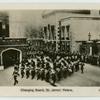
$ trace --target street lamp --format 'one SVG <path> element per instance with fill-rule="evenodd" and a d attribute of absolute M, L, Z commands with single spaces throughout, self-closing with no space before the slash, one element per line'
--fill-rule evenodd
<path fill-rule="evenodd" d="M 88 39 L 90 42 L 91 38 L 91 33 L 89 31 L 88 35 Z"/>

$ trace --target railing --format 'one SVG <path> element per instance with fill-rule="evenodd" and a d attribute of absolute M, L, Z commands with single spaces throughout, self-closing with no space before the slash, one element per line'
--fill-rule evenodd
<path fill-rule="evenodd" d="M 22 45 L 26 44 L 26 38 L 6 38 L 4 39 L 0 39 L 0 45 Z"/>

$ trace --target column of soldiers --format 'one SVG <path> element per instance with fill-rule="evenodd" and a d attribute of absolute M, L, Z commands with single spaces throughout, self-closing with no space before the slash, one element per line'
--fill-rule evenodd
<path fill-rule="evenodd" d="M 84 73 L 84 65 L 82 57 L 78 54 L 73 54 L 69 53 L 69 54 L 64 53 L 60 53 L 46 52 L 38 52 L 33 58 L 33 56 L 29 59 L 23 59 L 20 65 L 19 64 L 15 64 L 14 69 L 13 75 L 14 77 L 14 85 L 18 84 L 18 79 L 16 78 L 20 75 L 21 78 L 26 78 L 26 79 L 30 78 L 32 79 L 36 78 L 38 81 L 39 79 L 43 81 L 43 80 L 50 83 L 51 85 L 55 86 L 55 83 L 62 80 L 62 79 L 67 78 L 67 77 L 72 75 L 73 73 L 78 71 L 81 70 L 81 73 Z"/>
<path fill-rule="evenodd" d="M 91 55 L 85 54 L 81 54 L 81 59 L 84 59 L 82 60 L 85 64 L 86 63 L 94 65 L 100 66 L 100 55 Z"/>

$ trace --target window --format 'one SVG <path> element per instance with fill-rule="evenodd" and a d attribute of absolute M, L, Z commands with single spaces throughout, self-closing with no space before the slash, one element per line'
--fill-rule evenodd
<path fill-rule="evenodd" d="M 9 16 L 7 15 L 2 15 L 1 13 L 0 20 L 0 37 L 9 37 Z"/>
<path fill-rule="evenodd" d="M 0 36 L 1 38 L 3 34 L 2 33 L 2 22 L 0 22 Z"/>
<path fill-rule="evenodd" d="M 0 37 L 9 37 L 9 24 L 4 23 L 0 22 Z"/>
<path fill-rule="evenodd" d="M 64 36 L 65 32 L 65 26 L 62 26 L 62 40 L 64 40 L 65 34 Z"/>
<path fill-rule="evenodd" d="M 53 25 L 51 25 L 51 30 L 52 38 L 54 41 L 55 37 L 55 26 Z"/>
<path fill-rule="evenodd" d="M 45 38 L 47 38 L 47 27 L 44 27 L 44 30 Z"/>
<path fill-rule="evenodd" d="M 66 39 L 69 40 L 69 35 L 70 25 L 67 25 L 66 28 L 67 32 L 67 36 Z"/>

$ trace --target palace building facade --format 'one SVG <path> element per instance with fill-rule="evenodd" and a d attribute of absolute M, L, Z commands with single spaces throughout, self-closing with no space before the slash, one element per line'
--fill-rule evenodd
<path fill-rule="evenodd" d="M 29 33 L 30 34 L 34 34 L 34 30 L 33 32 L 30 31 L 36 29 L 40 26 L 41 26 L 42 19 L 41 15 L 41 11 L 39 10 L 11 10 L 7 11 L 0 11 L 0 69 L 3 69 L 9 66 L 11 66 L 17 63 L 20 63 L 24 57 L 25 59 L 27 55 L 28 56 L 32 53 L 34 53 L 29 51 L 33 50 L 32 51 L 34 50 L 34 48 L 41 46 L 41 39 L 38 38 L 38 37 L 34 39 L 32 37 L 29 37 Z M 32 44 L 30 47 L 29 40 L 32 42 Z M 29 38 L 30 38 L 32 39 L 30 40 Z M 38 19 L 40 20 L 37 20 Z"/>
<path fill-rule="evenodd" d="M 43 15 L 44 31 L 45 42 L 47 42 L 50 49 L 50 45 L 52 45 L 51 47 L 52 49 L 52 46 L 56 47 L 55 49 L 57 52 L 60 48 L 60 51 L 63 51 L 78 52 L 76 51 L 80 52 L 80 50 L 85 53 L 87 51 L 88 54 L 92 52 L 91 49 L 92 51 L 90 44 L 91 41 L 98 40 L 100 39 L 100 11 L 98 10 L 46 10 L 48 11 L 44 11 Z M 89 44 L 90 47 L 89 50 L 84 50 L 86 46 L 82 49 L 81 46 L 82 48 L 85 40 L 85 43 Z M 88 39 L 90 38 L 91 40 Z M 89 40 L 90 42 L 88 42 Z"/>
<path fill-rule="evenodd" d="M 26 39 L 24 31 L 23 24 L 25 22 L 21 22 L 24 20 L 21 19 L 21 15 L 23 14 L 19 13 L 16 13 L 16 10 L 15 12 L 13 11 L 2 11 L 4 12 L 0 12 L 0 69 L 4 69 L 9 66 L 11 66 L 15 63 L 19 63 L 21 62 L 23 57 L 25 57 L 26 53 L 26 48 L 27 46 Z"/>
<path fill-rule="evenodd" d="M 28 48 L 30 52 L 29 51 L 30 55 L 34 53 L 34 49 L 37 50 L 45 49 L 50 51 L 73 52 L 78 52 L 91 55 L 96 54 L 100 54 L 100 11 L 98 10 L 49 10 L 41 11 L 42 13 L 42 17 L 39 17 L 41 15 L 37 15 L 40 11 L 36 10 L 37 11 L 15 11 L 11 10 L 13 11 L 1 11 L 0 14 L 0 69 L 3 69 L 14 64 L 16 62 L 21 62 L 23 58 L 27 55 L 27 51 L 26 49 Z M 26 30 L 28 26 L 36 28 L 36 27 L 41 24 L 43 28 L 43 31 L 44 37 L 39 37 L 35 38 L 27 39 Z M 29 42 L 30 47 L 29 49 L 28 47 L 28 43 L 26 42 Z M 39 20 L 36 20 L 37 16 L 38 17 Z M 94 48 L 97 48 L 95 51 Z M 32 16 L 36 14 L 36 16 Z"/>

